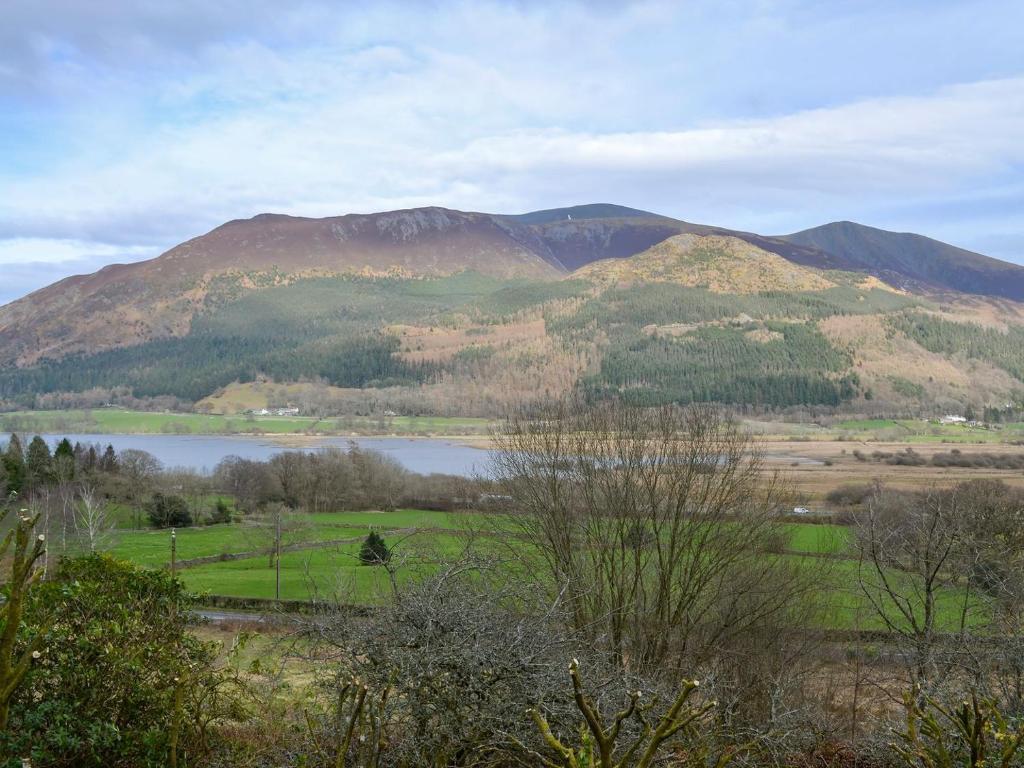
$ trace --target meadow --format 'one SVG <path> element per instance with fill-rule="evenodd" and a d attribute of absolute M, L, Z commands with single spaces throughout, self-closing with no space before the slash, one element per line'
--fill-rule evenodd
<path fill-rule="evenodd" d="M 910 443 L 991 443 L 1010 442 L 1024 439 L 1024 423 L 1018 422 L 996 425 L 991 427 L 962 424 L 943 424 L 936 421 L 917 419 L 857 419 L 842 421 L 832 426 L 832 432 L 848 438 Z"/>
<path fill-rule="evenodd" d="M 941 424 L 937 420 L 882 418 L 846 418 L 831 422 L 790 422 L 747 419 L 743 423 L 752 433 L 774 441 L 811 442 L 880 442 L 905 444 L 967 443 L 986 444 L 1013 443 L 1024 440 L 1024 422 L 1012 422 L 993 425 Z"/>
<path fill-rule="evenodd" d="M 494 423 L 491 419 L 457 416 L 334 416 L 321 418 L 312 416 L 234 415 L 139 411 L 116 408 L 70 410 L 14 411 L 0 414 L 0 432 L 56 434 L 187 434 L 354 435 L 487 435 Z M 754 434 L 770 439 L 797 441 L 859 441 L 913 444 L 924 443 L 1012 443 L 1024 440 L 1024 422 L 1000 424 L 993 427 L 943 424 L 928 419 L 844 419 L 831 425 L 774 421 L 744 420 L 745 426 Z"/>
<path fill-rule="evenodd" d="M 386 599 L 394 585 L 434 573 L 442 562 L 454 560 L 469 547 L 505 561 L 510 573 L 514 571 L 515 521 L 507 517 L 471 512 L 444 512 L 404 509 L 391 512 L 363 511 L 294 516 L 286 521 L 280 572 L 280 599 L 337 601 L 344 604 L 371 605 Z M 271 530 L 241 523 L 182 529 L 176 532 L 178 575 L 191 590 L 202 596 L 266 599 L 275 598 L 276 571 L 268 554 L 274 540 Z M 859 563 L 851 556 L 852 529 L 834 524 L 787 523 L 783 527 L 788 537 L 782 553 L 764 556 L 784 558 L 801 567 L 814 568 L 820 583 L 816 622 L 828 629 L 885 629 L 859 588 Z M 121 531 L 109 547 L 112 554 L 148 567 L 167 567 L 170 559 L 170 531 Z M 378 531 L 393 550 L 392 568 L 360 565 L 360 544 L 372 529 Z M 939 600 L 940 623 L 952 625 L 961 607 L 963 594 L 951 589 Z M 190 565 L 189 558 L 217 558 L 241 553 L 249 556 Z M 972 602 L 972 608 L 979 616 L 984 613 L 980 604 Z"/>

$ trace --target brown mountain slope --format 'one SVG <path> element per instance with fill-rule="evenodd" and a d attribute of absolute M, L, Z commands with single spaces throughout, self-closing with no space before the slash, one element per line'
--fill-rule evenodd
<path fill-rule="evenodd" d="M 488 214 L 468 213 L 440 208 L 423 208 L 392 212 L 313 219 L 270 214 L 229 222 L 201 237 L 182 244 L 160 257 L 161 267 L 173 273 L 194 271 L 189 262 L 200 260 L 205 270 L 279 270 L 286 273 L 319 270 L 334 272 L 356 271 L 405 273 L 412 276 L 449 274 L 467 269 L 498 277 L 553 277 L 563 270 L 560 264 L 548 261 L 537 252 L 539 245 L 528 230 L 503 224 Z"/>
<path fill-rule="evenodd" d="M 188 333 L 195 313 L 213 302 L 222 303 L 253 289 L 289 283 L 300 277 L 346 274 L 439 276 L 468 270 L 499 278 L 555 279 L 600 260 L 633 258 L 680 234 L 734 238 L 777 258 L 772 267 L 779 277 L 784 265 L 859 271 L 879 276 L 888 283 L 920 290 L 949 289 L 1016 298 L 1024 268 L 989 259 L 922 238 L 856 228 L 853 235 L 824 228 L 785 237 L 771 237 L 683 221 L 617 205 L 593 204 L 511 216 L 461 212 L 437 207 L 316 219 L 269 214 L 229 222 L 144 263 L 109 266 L 91 275 L 68 278 L 0 308 L 0 365 L 25 365 L 78 352 L 92 352 Z"/>
<path fill-rule="evenodd" d="M 313 219 L 269 214 L 229 222 L 152 260 L 126 265 L 111 265 L 91 275 L 71 277 L 0 308 L 0 364 L 24 364 L 83 351 L 91 352 L 187 333 L 194 313 L 202 306 L 211 292 L 229 289 L 234 293 L 262 286 L 280 284 L 301 276 L 357 273 L 435 276 L 469 270 L 500 278 L 555 279 L 566 271 L 530 228 L 489 215 L 436 208 L 426 208 L 384 213 Z"/>

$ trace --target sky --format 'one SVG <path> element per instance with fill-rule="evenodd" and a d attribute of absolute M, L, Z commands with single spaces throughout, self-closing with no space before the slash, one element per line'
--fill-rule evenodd
<path fill-rule="evenodd" d="M 322 216 L 432 205 L 505 214 L 591 202 L 613 202 L 699 222 L 777 235 L 841 219 L 927 235 L 1009 261 L 1024 263 L 1024 4 L 1017 0 L 885 0 L 679 0 L 675 2 L 437 1 L 368 3 L 262 0 L 4 0 L 0 46 L 0 304 L 65 276 L 150 257 L 229 220 L 269 212 Z"/>

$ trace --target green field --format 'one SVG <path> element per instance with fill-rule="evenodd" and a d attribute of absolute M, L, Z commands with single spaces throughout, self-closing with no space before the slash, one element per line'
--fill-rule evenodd
<path fill-rule="evenodd" d="M 945 424 L 917 419 L 863 419 L 841 421 L 830 430 L 838 435 L 887 442 L 924 443 L 994 443 L 1015 441 L 1024 438 L 1024 423 L 1012 423 L 997 425 L 993 428 L 960 424 Z"/>
<path fill-rule="evenodd" d="M 284 545 L 324 542 L 365 537 L 370 530 L 407 532 L 411 529 L 427 532 L 436 537 L 436 532 L 448 529 L 460 530 L 472 526 L 493 527 L 484 516 L 467 513 L 452 514 L 417 510 L 397 510 L 389 513 L 371 512 L 339 512 L 297 516 L 285 520 Z M 252 525 L 236 524 L 178 529 L 175 533 L 178 560 L 262 550 L 270 546 L 270 533 Z M 110 550 L 115 556 L 150 567 L 160 567 L 170 562 L 170 530 L 122 531 L 116 535 Z"/>
<path fill-rule="evenodd" d="M 398 416 L 382 418 L 356 417 L 335 417 L 320 419 L 315 417 L 233 416 L 165 412 L 161 413 L 124 410 L 113 408 L 101 408 L 89 410 L 46 411 L 19 411 L 0 414 L 0 432 L 64 434 L 318 434 L 445 434 L 451 432 L 485 433 L 491 423 L 485 419 L 467 417 L 413 416 Z"/>
<path fill-rule="evenodd" d="M 281 599 L 308 600 L 315 596 L 353 604 L 375 604 L 391 589 L 387 569 L 360 565 L 358 556 L 361 540 L 349 544 L 285 553 L 281 559 Z M 244 597 L 274 598 L 276 573 L 265 556 L 256 559 L 221 562 L 181 571 L 181 578 L 188 587 L 196 592 Z M 432 573 L 439 558 L 457 555 L 461 545 L 460 539 L 450 534 L 406 534 L 392 556 L 401 564 L 395 569 L 400 583 L 419 575 Z M 384 537 L 393 543 L 395 537 Z"/>
<path fill-rule="evenodd" d="M 842 554 L 848 551 L 852 542 L 852 531 L 848 526 L 794 523 L 784 526 L 790 533 L 789 543 L 787 548 L 789 551 L 816 554 Z"/>
<path fill-rule="evenodd" d="M 455 559 L 469 544 L 471 530 L 473 548 L 509 553 L 500 547 L 516 541 L 506 534 L 515 527 L 514 519 L 477 513 L 451 513 L 406 509 L 386 513 L 370 511 L 298 515 L 300 526 L 292 518 L 283 537 L 286 549 L 281 559 L 281 599 L 306 600 L 316 597 L 355 604 L 373 604 L 383 599 L 392 587 L 387 569 L 360 565 L 358 558 L 359 545 L 371 529 L 380 531 L 393 549 L 397 582 L 431 574 L 442 561 Z M 262 553 L 245 559 L 218 561 L 179 569 L 179 577 L 196 593 L 244 598 L 274 598 L 276 574 L 265 551 L 273 544 L 270 531 L 237 524 L 177 530 L 177 561 L 235 553 Z M 885 629 L 860 590 L 857 561 L 847 557 L 852 539 L 849 527 L 790 522 L 783 527 L 788 534 L 784 555 L 765 555 L 785 558 L 803 567 L 814 568 L 820 583 L 820 623 L 831 628 Z M 170 531 L 126 531 L 119 534 L 110 549 L 113 554 L 149 567 L 166 567 L 170 558 Z M 940 599 L 941 622 L 951 625 L 959 612 L 961 595 L 952 590 Z M 972 603 L 976 615 L 983 616 L 979 603 Z M 288 545 L 302 547 L 287 552 Z"/>

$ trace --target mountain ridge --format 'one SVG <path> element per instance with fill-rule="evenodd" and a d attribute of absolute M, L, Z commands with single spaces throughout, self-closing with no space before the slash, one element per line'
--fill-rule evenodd
<path fill-rule="evenodd" d="M 777 238 L 802 246 L 816 248 L 847 261 L 856 269 L 875 273 L 882 278 L 902 282 L 908 287 L 915 285 L 938 287 L 961 292 L 1003 297 L 1019 301 L 1024 300 L 1024 267 L 990 257 L 911 232 L 893 232 L 845 220 L 829 223 Z"/>
<path fill-rule="evenodd" d="M 777 406 L 801 402 L 838 403 L 876 391 L 922 391 L 955 399 L 970 386 L 1013 399 L 1019 371 L 1013 345 L 1023 323 L 1024 269 L 927 238 L 841 222 L 778 237 L 689 222 L 605 202 L 510 215 L 460 211 L 438 207 L 316 218 L 267 213 L 227 222 L 148 261 L 107 266 L 95 273 L 65 278 L 0 309 L 0 397 L 129 385 L 145 396 L 172 394 L 195 401 L 237 379 L 319 380 L 346 387 L 382 386 L 387 382 L 455 381 L 471 375 L 527 397 L 547 390 L 551 376 L 559 388 L 584 384 L 600 395 L 651 390 L 646 398 L 746 398 Z M 911 381 L 890 357 L 864 355 L 864 341 L 893 335 L 926 367 L 941 356 L 947 372 L 966 365 L 981 373 L 934 385 L 926 371 Z M 964 332 L 984 358 L 974 362 L 955 358 Z M 167 381 L 172 371 L 190 370 L 187 388 Z M 528 387 L 508 380 L 528 370 L 536 377 Z M 429 350 L 443 338 L 450 353 L 441 360 Z M 956 292 L 959 278 L 980 294 Z M 977 331 L 958 328 L 962 322 L 979 323 Z M 719 371 L 720 355 L 736 360 Z M 499 345 L 479 340 L 494 333 Z"/>

